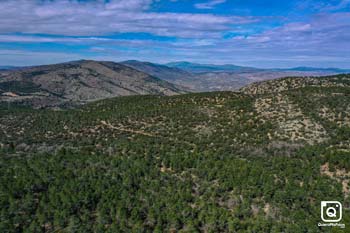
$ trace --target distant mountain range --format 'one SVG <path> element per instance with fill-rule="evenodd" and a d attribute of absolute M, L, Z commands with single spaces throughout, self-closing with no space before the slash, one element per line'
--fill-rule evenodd
<path fill-rule="evenodd" d="M 172 95 L 185 93 L 185 91 L 173 84 L 167 82 L 160 79 L 118 63 L 110 62 L 101 62 L 83 60 L 59 64 L 24 68 L 0 72 L 0 100 L 20 103 L 33 106 L 38 108 L 43 107 L 50 107 L 66 105 L 75 105 L 81 103 L 119 96 L 140 95 Z"/>
<path fill-rule="evenodd" d="M 195 73 L 221 72 L 241 72 L 274 71 L 290 71 L 313 72 L 319 72 L 342 73 L 350 73 L 350 69 L 346 69 L 334 68 L 330 67 L 328 68 L 306 67 L 280 68 L 260 68 L 241 66 L 226 64 L 222 65 L 193 63 L 184 61 L 176 62 L 172 62 L 164 64 L 160 64 L 135 60 L 129 60 L 118 63 L 124 64 L 128 66 L 133 66 L 138 68 L 142 68 L 142 65 L 150 73 L 157 75 L 164 76 L 164 72 L 158 73 L 157 69 L 161 68 L 168 71 L 168 76 L 162 78 L 169 78 L 170 80 L 169 76 L 181 76 L 177 74 L 185 74 L 187 75 Z M 26 67 L 16 66 L 0 66 L 0 70 L 14 70 L 26 68 L 30 68 L 30 66 Z"/>
<path fill-rule="evenodd" d="M 0 101 L 4 100 L 32 105 L 36 107 L 71 105 L 117 96 L 140 95 L 172 95 L 190 92 L 231 91 L 235 91 L 253 82 L 269 80 L 283 77 L 304 76 L 321 76 L 344 73 L 350 73 L 349 70 L 331 68 L 323 69 L 307 67 L 300 67 L 288 69 L 261 69 L 232 65 L 217 65 L 182 62 L 169 63 L 165 65 L 131 60 L 118 63 L 82 60 L 58 64 L 32 67 L 18 67 L 6 66 L 0 67 Z"/>
<path fill-rule="evenodd" d="M 252 67 L 248 67 L 232 65 L 224 65 L 202 64 L 186 62 L 174 62 L 163 65 L 152 63 L 132 60 L 123 62 L 121 63 L 164 80 L 181 86 L 194 92 L 219 91 L 234 91 L 244 86 L 253 82 L 273 79 L 290 76 L 320 76 L 344 73 L 350 73 L 348 70 L 335 69 L 333 68 L 323 69 L 304 67 L 300 67 L 288 69 L 260 69 Z"/>
<path fill-rule="evenodd" d="M 212 72 L 246 72 L 269 71 L 290 71 L 313 72 L 320 72 L 343 73 L 350 73 L 350 69 L 328 68 L 305 67 L 299 67 L 279 69 L 271 68 L 272 69 L 267 69 L 251 67 L 240 66 L 227 64 L 223 65 L 205 64 L 201 64 L 188 62 L 182 61 L 184 62 L 173 62 L 165 64 L 166 66 L 180 69 L 195 73 Z"/>
<path fill-rule="evenodd" d="M 324 68 L 306 67 L 296 67 L 294 68 L 287 69 L 283 69 L 281 70 L 294 71 L 301 71 L 318 72 L 324 72 L 341 73 L 350 73 L 350 69 L 346 69 L 332 68 Z"/>

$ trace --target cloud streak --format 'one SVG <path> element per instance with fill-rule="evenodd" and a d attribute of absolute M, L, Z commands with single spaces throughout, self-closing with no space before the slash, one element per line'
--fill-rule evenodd
<path fill-rule="evenodd" d="M 226 0 L 211 0 L 211 1 L 204 3 L 198 3 L 194 5 L 197 9 L 212 9 L 216 7 L 217 5 L 222 4 L 226 2 Z"/>

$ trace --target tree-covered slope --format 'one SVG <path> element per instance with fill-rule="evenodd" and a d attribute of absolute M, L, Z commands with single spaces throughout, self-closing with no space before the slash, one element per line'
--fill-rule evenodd
<path fill-rule="evenodd" d="M 77 109 L 60 111 L 46 110 L 35 110 L 27 108 L 2 106 L 0 113 L 0 141 L 1 149 L 0 164 L 1 184 L 0 191 L 1 219 L 0 228 L 2 232 L 43 232 L 47 231 L 70 232 L 278 232 L 326 232 L 332 228 L 319 228 L 320 216 L 320 202 L 324 200 L 338 200 L 344 205 L 343 223 L 349 222 L 350 142 L 350 89 L 347 85 L 348 75 L 325 78 L 338 85 L 325 85 L 305 79 L 305 85 L 289 85 L 285 88 L 274 91 L 257 91 L 204 93 L 165 97 L 153 96 L 140 96 L 122 97 L 94 102 Z M 274 81 L 276 85 L 284 86 L 283 79 Z"/>

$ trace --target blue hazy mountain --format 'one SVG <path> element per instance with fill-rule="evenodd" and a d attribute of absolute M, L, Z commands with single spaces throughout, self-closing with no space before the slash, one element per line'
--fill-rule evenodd
<path fill-rule="evenodd" d="M 173 62 L 165 64 L 166 66 L 181 69 L 186 71 L 195 73 L 214 72 L 237 72 L 272 71 L 289 71 L 312 72 L 335 73 L 350 73 L 350 69 L 330 68 L 307 67 L 305 66 L 289 68 L 278 69 L 274 68 L 268 69 L 264 69 L 253 67 L 240 66 L 231 64 L 218 65 L 212 64 L 203 64 L 195 63 L 184 61 L 178 62 Z"/>
<path fill-rule="evenodd" d="M 282 70 L 295 71 L 318 72 L 323 72 L 340 73 L 350 73 L 350 69 L 331 68 L 326 68 L 308 67 L 293 67 L 295 68 L 284 69 Z"/>
<path fill-rule="evenodd" d="M 11 66 L 0 66 L 0 70 L 14 70 L 19 68 L 21 67 Z"/>
<path fill-rule="evenodd" d="M 177 68 L 190 72 L 196 73 L 211 72 L 221 72 L 225 71 L 226 72 L 249 71 L 253 71 L 260 70 L 260 69 L 249 67 L 240 66 L 228 64 L 221 65 L 209 64 L 204 64 L 194 63 L 183 61 L 179 62 L 175 62 L 167 63 L 166 66 L 170 67 Z"/>

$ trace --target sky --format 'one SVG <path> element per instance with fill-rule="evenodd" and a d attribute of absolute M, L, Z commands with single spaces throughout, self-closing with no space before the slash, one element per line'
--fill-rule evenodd
<path fill-rule="evenodd" d="M 85 59 L 117 61 L 130 60 L 150 61 L 163 64 L 168 62 L 183 61 L 212 64 L 232 64 L 265 68 L 283 68 L 300 66 L 350 68 L 350 0 L 200 0 L 196 1 L 182 0 L 0 0 L 0 65 L 24 66 L 56 63 L 74 60 Z"/>

